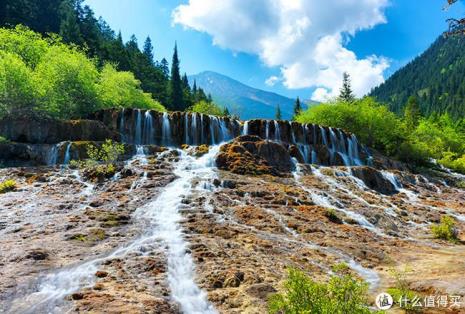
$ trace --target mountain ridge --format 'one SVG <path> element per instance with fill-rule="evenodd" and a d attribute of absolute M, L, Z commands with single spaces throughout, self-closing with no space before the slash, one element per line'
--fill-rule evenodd
<path fill-rule="evenodd" d="M 210 94 L 215 102 L 220 105 L 227 107 L 229 111 L 233 114 L 239 115 L 241 119 L 247 120 L 257 118 L 274 119 L 276 114 L 276 108 L 279 104 L 283 119 L 291 119 L 293 115 L 293 109 L 295 100 L 276 93 L 263 90 L 249 86 L 239 81 L 229 77 L 223 74 L 212 71 L 204 71 L 188 77 L 191 87 L 195 81 L 197 86 L 204 89 L 205 93 Z"/>
<path fill-rule="evenodd" d="M 428 115 L 435 112 L 442 113 L 446 112 L 457 118 L 465 116 L 465 82 L 463 79 L 463 73 L 465 73 L 465 56 L 463 52 L 465 49 L 465 38 L 456 36 L 447 38 L 440 36 L 429 48 L 406 65 L 397 71 L 383 83 L 371 91 L 369 95 L 375 97 L 378 101 L 386 103 L 392 111 L 401 114 L 409 96 L 416 96 L 419 102 L 423 114 Z"/>

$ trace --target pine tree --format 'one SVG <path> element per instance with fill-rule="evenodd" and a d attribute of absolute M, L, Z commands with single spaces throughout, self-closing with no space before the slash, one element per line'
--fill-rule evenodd
<path fill-rule="evenodd" d="M 168 78 L 169 80 L 170 74 L 169 69 L 169 65 L 168 61 L 164 58 L 163 58 L 160 63 L 160 69 L 167 80 Z"/>
<path fill-rule="evenodd" d="M 148 36 L 144 42 L 143 53 L 152 66 L 154 64 L 153 46 L 152 43 L 151 38 Z"/>
<path fill-rule="evenodd" d="M 70 43 L 74 43 L 79 45 L 84 42 L 81 34 L 78 22 L 78 17 L 74 7 L 73 6 L 72 2 L 68 1 L 64 1 L 60 6 L 59 13 L 60 11 L 61 19 L 60 30 L 60 34 L 65 42 Z"/>
<path fill-rule="evenodd" d="M 414 96 L 409 97 L 409 98 L 405 107 L 404 115 L 407 128 L 409 131 L 413 131 L 418 125 L 419 121 L 421 117 L 421 113 L 417 98 Z"/>
<path fill-rule="evenodd" d="M 354 101 L 355 97 L 351 88 L 351 81 L 350 76 L 347 72 L 343 72 L 343 83 L 342 87 L 340 91 L 339 100 L 350 103 Z"/>
<path fill-rule="evenodd" d="M 182 78 L 183 88 L 184 88 L 190 91 L 190 87 L 187 75 L 185 72 Z"/>
<path fill-rule="evenodd" d="M 224 107 L 223 112 L 223 116 L 228 117 L 230 116 L 230 113 L 227 107 Z"/>
<path fill-rule="evenodd" d="M 294 107 L 294 115 L 293 119 L 294 121 L 298 114 L 300 113 L 302 109 L 301 107 L 301 103 L 299 97 L 297 97 Z"/>
<path fill-rule="evenodd" d="M 279 104 L 276 108 L 276 114 L 275 119 L 278 120 L 282 120 L 282 116 Z"/>
<path fill-rule="evenodd" d="M 180 74 L 180 62 L 178 57 L 177 44 L 175 44 L 173 56 L 171 72 L 170 91 L 170 109 L 174 111 L 183 111 L 186 109 L 183 98 L 183 89 L 182 82 Z"/>

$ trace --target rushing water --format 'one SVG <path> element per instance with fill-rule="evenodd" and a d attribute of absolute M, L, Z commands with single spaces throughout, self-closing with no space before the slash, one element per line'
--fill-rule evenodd
<path fill-rule="evenodd" d="M 92 286 L 95 282 L 95 273 L 104 261 L 125 255 L 131 252 L 139 251 L 142 247 L 161 241 L 166 249 L 168 265 L 168 280 L 172 299 L 178 303 L 184 313 L 216 313 L 215 309 L 208 301 L 205 293 L 195 284 L 195 265 L 187 249 L 188 244 L 184 239 L 182 228 L 180 224 L 182 217 L 180 211 L 184 209 L 183 199 L 189 197 L 194 189 L 198 192 L 208 193 L 212 186 L 206 183 L 216 177 L 214 159 L 219 150 L 219 145 L 210 148 L 210 152 L 199 158 L 192 157 L 183 151 L 179 151 L 180 157 L 175 166 L 174 172 L 178 178 L 165 187 L 161 193 L 152 201 L 137 210 L 134 215 L 137 220 L 147 221 L 149 226 L 140 237 L 128 244 L 117 249 L 109 255 L 100 257 L 75 266 L 71 266 L 56 272 L 48 274 L 39 281 L 36 291 L 13 301 L 11 311 L 15 313 L 62 313 L 66 305 L 64 298 L 69 295 L 85 287 Z M 146 159 L 142 146 L 138 146 L 135 159 L 141 160 L 143 165 Z M 85 194 L 90 195 L 93 185 L 86 185 Z M 75 177 L 85 185 L 76 170 Z M 193 181 L 200 182 L 195 187 Z"/>

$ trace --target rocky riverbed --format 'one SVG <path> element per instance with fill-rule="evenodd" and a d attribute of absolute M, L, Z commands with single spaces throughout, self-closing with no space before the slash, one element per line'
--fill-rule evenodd
<path fill-rule="evenodd" d="M 304 270 L 317 279 L 327 279 L 330 267 L 341 260 L 347 262 L 355 273 L 370 283 L 372 296 L 393 284 L 387 269 L 411 265 L 417 273 L 411 280 L 411 288 L 423 293 L 432 291 L 465 296 L 465 283 L 461 277 L 465 271 L 465 246 L 432 239 L 430 224 L 437 223 L 443 214 L 456 217 L 462 241 L 465 229 L 465 192 L 453 185 L 453 178 L 445 174 L 438 177 L 396 171 L 384 172 L 385 184 L 394 190 L 377 191 L 353 174 L 369 172 L 366 167 L 322 167 L 302 165 L 293 172 L 278 175 L 270 173 L 252 175 L 213 168 L 219 147 L 212 146 L 208 155 L 196 157 L 192 151 L 170 150 L 147 156 L 138 155 L 126 162 L 123 169 L 113 178 L 99 184 L 86 181 L 77 171 L 62 167 L 8 168 L 0 171 L 1 179 L 13 178 L 19 185 L 16 191 L 3 194 L 0 198 L 1 269 L 0 295 L 1 309 L 7 313 L 60 313 L 66 310 L 83 313 L 173 313 L 193 311 L 231 313 L 264 313 L 267 297 L 280 289 L 288 266 L 294 266 Z M 369 185 L 375 179 L 364 178 Z M 179 265 L 176 259 L 183 259 L 183 265 Z M 171 217 L 173 212 L 180 216 Z"/>

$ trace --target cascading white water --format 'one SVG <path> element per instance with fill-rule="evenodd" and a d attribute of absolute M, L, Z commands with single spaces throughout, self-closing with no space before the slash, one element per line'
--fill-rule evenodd
<path fill-rule="evenodd" d="M 58 160 L 58 152 L 59 144 L 54 144 L 56 145 L 53 145 L 47 155 L 47 165 L 50 166 L 56 165 Z"/>
<path fill-rule="evenodd" d="M 175 167 L 174 172 L 178 178 L 165 187 L 161 194 L 151 202 L 136 210 L 134 216 L 139 220 L 145 220 L 149 223 L 149 227 L 142 236 L 130 243 L 117 249 L 109 255 L 97 258 L 76 266 L 72 266 L 46 276 L 38 283 L 38 291 L 14 301 L 12 308 L 14 312 L 27 313 L 36 313 L 40 312 L 53 313 L 62 313 L 65 297 L 85 287 L 92 286 L 96 281 L 95 273 L 104 261 L 125 256 L 129 253 L 139 251 L 147 245 L 153 245 L 161 240 L 166 248 L 168 264 L 168 280 L 173 300 L 179 303 L 183 313 L 217 313 L 213 306 L 208 302 L 206 295 L 195 283 L 195 267 L 191 256 L 187 251 L 187 244 L 184 239 L 181 226 L 182 216 L 180 211 L 184 209 L 183 199 L 189 197 L 194 189 L 207 193 L 212 184 L 204 184 L 216 177 L 214 158 L 219 151 L 220 145 L 210 147 L 210 152 L 199 158 L 193 157 L 179 149 L 180 158 Z M 136 158 L 144 163 L 145 155 L 142 146 L 137 146 L 137 153 Z M 80 175 L 76 169 L 75 174 L 79 181 Z M 89 192 L 86 187 L 85 194 Z M 197 186 L 193 186 L 196 181 Z"/>
<path fill-rule="evenodd" d="M 274 137 L 275 141 L 280 141 L 281 139 L 280 125 L 279 124 L 276 120 L 272 121 L 274 122 L 274 129 L 275 127 L 274 133 Z"/>
<path fill-rule="evenodd" d="M 122 142 L 126 142 L 127 140 L 125 136 L 125 119 L 124 112 L 125 114 L 125 109 L 123 108 L 121 112 L 120 123 L 120 130 L 121 140 Z"/>
<path fill-rule="evenodd" d="M 266 120 L 265 123 L 265 137 L 267 140 L 270 139 L 269 128 L 269 120 Z"/>
<path fill-rule="evenodd" d="M 184 115 L 184 140 L 185 144 L 190 144 L 189 135 L 189 116 L 186 112 Z"/>
<path fill-rule="evenodd" d="M 327 135 L 326 137 L 326 132 L 325 128 L 324 128 L 320 126 L 319 128 L 320 128 L 323 144 L 326 146 L 328 146 Z"/>
<path fill-rule="evenodd" d="M 206 144 L 204 137 L 204 115 L 202 114 L 200 114 L 200 143 L 202 144 Z"/>
<path fill-rule="evenodd" d="M 198 139 L 197 134 L 198 136 L 197 129 L 197 113 L 192 113 L 192 127 L 191 125 L 192 131 L 191 129 L 192 137 L 192 143 L 193 145 L 197 145 L 198 143 Z"/>
<path fill-rule="evenodd" d="M 64 158 L 63 165 L 68 165 L 70 161 L 71 158 L 71 154 L 70 153 L 72 144 L 73 143 L 69 142 L 66 147 Z"/>
<path fill-rule="evenodd" d="M 142 144 L 142 117 L 141 110 L 139 109 L 137 109 L 136 114 L 136 122 L 135 129 L 134 142 L 137 146 L 138 145 Z"/>
<path fill-rule="evenodd" d="M 381 172 L 382 176 L 387 180 L 394 186 L 395 190 L 401 193 L 403 193 L 410 199 L 408 200 L 414 201 L 417 199 L 417 195 L 413 192 L 405 188 L 404 187 L 400 181 L 394 173 L 384 170 L 382 171 Z"/>
<path fill-rule="evenodd" d="M 169 114 L 166 112 L 164 112 L 162 118 L 162 145 L 166 146 L 170 146 L 171 144 L 171 130 L 170 125 Z"/>
<path fill-rule="evenodd" d="M 153 118 L 150 110 L 145 111 L 145 117 L 143 137 L 143 143 L 148 145 L 153 144 L 154 144 L 154 137 Z"/>
<path fill-rule="evenodd" d="M 224 118 L 220 118 L 219 121 L 219 126 L 221 138 L 220 136 L 220 142 L 223 142 L 231 139 L 231 136 L 229 130 L 226 125 Z"/>
<path fill-rule="evenodd" d="M 243 126 L 242 135 L 248 135 L 249 131 L 249 121 L 245 121 Z"/>

